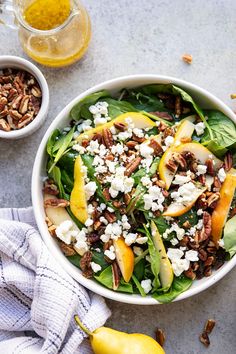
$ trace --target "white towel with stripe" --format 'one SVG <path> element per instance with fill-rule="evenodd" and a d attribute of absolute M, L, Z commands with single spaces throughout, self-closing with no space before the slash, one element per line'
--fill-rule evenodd
<path fill-rule="evenodd" d="M 33 354 L 37 353 L 52 354 L 60 353 L 65 354 L 92 354 L 87 336 L 75 324 L 73 316 L 77 313 L 87 328 L 92 331 L 103 325 L 109 316 L 110 312 L 103 299 L 99 296 L 87 291 L 70 277 L 54 259 L 43 242 L 36 226 L 32 208 L 25 209 L 0 209 L 0 353 L 9 354 Z"/>

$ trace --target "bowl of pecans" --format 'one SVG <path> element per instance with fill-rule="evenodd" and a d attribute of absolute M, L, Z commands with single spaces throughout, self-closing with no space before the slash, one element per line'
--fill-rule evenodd
<path fill-rule="evenodd" d="M 49 101 L 49 92 L 46 80 L 40 70 L 33 64 L 22 58 L 14 56 L 1 56 L 0 59 L 0 138 L 11 139 L 17 139 L 22 138 L 36 131 L 41 126 L 45 119 L 48 111 Z"/>
<path fill-rule="evenodd" d="M 185 81 L 167 76 L 147 75 L 136 75 L 114 79 L 96 86 L 81 94 L 65 107 L 52 123 L 40 144 L 35 161 L 32 178 L 32 199 L 35 216 L 40 232 L 52 255 L 74 279 L 89 289 L 105 297 L 122 302 L 144 305 L 164 303 L 188 298 L 208 288 L 228 273 L 236 265 L 236 170 L 234 145 L 236 138 L 236 121 L 234 113 L 220 100 L 205 90 Z"/>

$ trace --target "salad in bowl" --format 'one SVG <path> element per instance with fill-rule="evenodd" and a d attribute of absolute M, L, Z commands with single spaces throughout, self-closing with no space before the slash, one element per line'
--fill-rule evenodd
<path fill-rule="evenodd" d="M 236 127 L 233 121 L 217 109 L 202 109 L 186 91 L 174 84 L 150 84 L 134 88 L 125 88 L 115 93 L 108 90 L 101 90 L 88 95 L 74 105 L 70 111 L 68 125 L 53 131 L 47 141 L 46 176 L 43 189 L 44 205 L 48 230 L 68 260 L 80 270 L 84 276 L 115 292 L 150 296 L 161 303 L 169 302 L 204 277 L 209 277 L 236 253 L 236 201 L 235 194 L 236 182 L 235 155 Z"/>

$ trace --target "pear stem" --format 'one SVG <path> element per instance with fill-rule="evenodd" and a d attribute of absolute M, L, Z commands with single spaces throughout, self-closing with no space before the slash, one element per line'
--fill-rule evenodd
<path fill-rule="evenodd" d="M 79 318 L 78 315 L 75 315 L 74 318 L 76 322 L 83 331 L 90 336 L 93 336 L 93 333 L 88 330 L 83 324 Z"/>

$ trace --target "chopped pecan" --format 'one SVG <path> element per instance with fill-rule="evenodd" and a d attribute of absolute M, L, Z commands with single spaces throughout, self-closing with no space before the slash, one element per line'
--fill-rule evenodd
<path fill-rule="evenodd" d="M 11 117 L 15 120 L 19 121 L 22 117 L 22 113 L 21 115 L 17 110 L 9 110 L 9 113 Z"/>
<path fill-rule="evenodd" d="M 72 246 L 68 245 L 63 242 L 61 242 L 60 241 L 59 246 L 61 250 L 65 256 L 72 256 L 76 254 L 76 252 Z"/>
<path fill-rule="evenodd" d="M 0 130 L 2 130 L 8 132 L 11 130 L 10 125 L 8 124 L 9 123 L 4 120 L 6 119 L 0 119 Z"/>
<path fill-rule="evenodd" d="M 215 261 L 215 257 L 213 256 L 209 256 L 204 263 L 204 265 L 205 267 L 212 266 Z"/>
<path fill-rule="evenodd" d="M 138 142 L 130 140 L 130 141 L 127 142 L 126 145 L 129 149 L 134 149 L 135 147 L 138 143 Z"/>
<path fill-rule="evenodd" d="M 17 94 L 17 90 L 13 88 L 12 87 L 9 91 L 9 93 L 7 98 L 8 102 L 10 102 L 15 98 Z"/>
<path fill-rule="evenodd" d="M 220 193 L 218 192 L 216 193 L 212 193 L 207 199 L 207 203 L 209 208 L 214 209 L 215 209 L 216 206 L 218 201 L 220 198 Z"/>
<path fill-rule="evenodd" d="M 198 181 L 203 185 L 207 184 L 206 183 L 206 176 L 204 175 L 199 175 L 198 177 Z"/>
<path fill-rule="evenodd" d="M 157 186 L 159 186 L 159 187 L 164 189 L 166 186 L 165 182 L 161 180 L 157 180 L 155 181 L 154 181 Z M 152 180 L 153 182 L 153 179 Z"/>
<path fill-rule="evenodd" d="M 33 119 L 33 114 L 29 113 L 26 113 L 18 122 L 17 126 L 19 129 L 25 126 L 30 123 Z"/>
<path fill-rule="evenodd" d="M 113 290 L 117 290 L 119 286 L 121 277 L 121 275 L 119 267 L 116 261 L 115 260 L 112 264 L 112 275 L 113 283 L 112 281 L 113 286 Z"/>
<path fill-rule="evenodd" d="M 8 116 L 9 112 L 7 107 L 4 108 L 6 109 L 3 109 L 0 113 L 0 118 L 4 118 L 5 117 L 6 118 Z"/>
<path fill-rule="evenodd" d="M 224 164 L 223 166 L 226 172 L 227 172 L 232 168 L 233 164 L 233 157 L 232 153 L 228 151 L 225 156 L 224 160 Z"/>
<path fill-rule="evenodd" d="M 123 196 L 125 204 L 128 205 L 131 200 L 131 195 L 128 193 L 124 194 L 124 198 Z"/>
<path fill-rule="evenodd" d="M 89 144 L 89 140 L 87 139 L 83 139 L 81 143 L 81 144 L 85 149 Z"/>
<path fill-rule="evenodd" d="M 188 54 L 184 54 L 182 57 L 182 60 L 188 64 L 191 64 L 192 62 L 192 55 Z"/>
<path fill-rule="evenodd" d="M 18 110 L 21 102 L 21 100 L 23 97 L 23 95 L 21 94 L 17 96 L 16 96 L 12 102 L 11 103 L 11 108 L 14 110 Z"/>
<path fill-rule="evenodd" d="M 156 156 L 160 156 L 163 152 L 163 150 L 161 146 L 158 142 L 153 139 L 151 139 L 149 145 L 154 151 L 154 155 Z"/>
<path fill-rule="evenodd" d="M 173 152 L 173 156 L 172 154 L 174 161 L 176 161 L 178 163 L 179 167 L 181 167 L 182 170 L 186 170 L 187 168 L 187 162 L 184 156 L 182 155 L 184 154 L 174 153 Z"/>
<path fill-rule="evenodd" d="M 183 223 L 183 227 L 187 229 L 190 229 L 191 228 L 191 224 L 190 224 L 189 220 L 187 220 Z"/>
<path fill-rule="evenodd" d="M 124 131 L 127 129 L 126 125 L 124 123 L 118 122 L 116 123 L 114 123 L 114 127 L 118 130 L 123 132 Z"/>
<path fill-rule="evenodd" d="M 113 143 L 113 138 L 112 134 L 110 130 L 106 128 L 105 127 L 102 131 L 104 145 L 108 148 L 112 148 L 110 147 L 112 146 L 114 142 Z"/>
<path fill-rule="evenodd" d="M 180 140 L 181 143 L 187 143 L 192 141 L 192 139 L 191 138 L 186 136 L 187 137 L 182 137 Z"/>
<path fill-rule="evenodd" d="M 50 207 L 56 208 L 61 207 L 66 207 L 70 205 L 69 201 L 68 201 L 64 199 L 54 198 L 50 198 L 52 199 L 48 199 L 44 201 L 44 206 L 45 208 Z"/>
<path fill-rule="evenodd" d="M 106 201 L 110 201 L 111 199 L 111 197 L 109 192 L 109 188 L 105 188 L 102 193 L 103 193 L 103 195 L 106 200 Z"/>
<path fill-rule="evenodd" d="M 113 206 L 116 208 L 120 208 L 122 204 L 122 203 L 123 202 L 117 200 L 113 201 Z"/>
<path fill-rule="evenodd" d="M 115 222 L 117 218 L 116 217 L 115 213 L 111 213 L 110 211 L 106 210 L 104 211 L 104 215 L 108 222 L 111 223 Z"/>
<path fill-rule="evenodd" d="M 162 348 L 164 345 L 165 341 L 166 337 L 165 339 L 165 334 L 163 330 L 159 328 L 157 328 L 156 333 L 156 340 L 160 345 Z"/>
<path fill-rule="evenodd" d="M 207 333 L 207 332 L 204 331 L 200 336 L 199 338 L 202 344 L 203 343 L 207 348 L 210 344 L 210 342 L 209 337 Z"/>
<path fill-rule="evenodd" d="M 0 100 L 0 112 L 2 112 L 5 108 L 5 107 L 8 102 L 7 98 L 3 97 L 1 97 Z"/>
<path fill-rule="evenodd" d="M 48 226 L 48 230 L 50 234 L 52 237 L 56 237 L 56 226 L 52 224 L 53 225 Z"/>
<path fill-rule="evenodd" d="M 173 128 L 169 127 L 168 127 L 163 131 L 163 135 L 162 138 L 164 139 L 169 136 L 174 136 L 175 134 L 175 132 Z"/>
<path fill-rule="evenodd" d="M 167 198 L 169 196 L 169 192 L 166 190 L 162 190 L 162 193 L 165 198 Z"/>
<path fill-rule="evenodd" d="M 206 198 L 206 194 L 204 193 L 202 193 L 197 200 L 196 204 L 199 209 L 203 209 L 203 210 L 207 208 L 208 206 L 208 204 Z"/>
<path fill-rule="evenodd" d="M 205 268 L 204 272 L 204 276 L 207 277 L 211 276 L 212 272 L 212 268 L 213 267 L 209 266 Z"/>
<path fill-rule="evenodd" d="M 136 157 L 135 159 L 131 160 L 126 167 L 125 174 L 126 176 L 130 176 L 138 167 L 142 159 L 140 156 Z"/>
<path fill-rule="evenodd" d="M 168 125 L 162 121 L 160 121 L 160 123 L 158 127 L 159 132 L 163 132 L 167 129 L 165 128 L 168 128 Z"/>
<path fill-rule="evenodd" d="M 114 161 L 115 158 L 113 154 L 108 154 L 107 156 L 106 154 L 105 160 Z"/>
<path fill-rule="evenodd" d="M 82 274 L 87 278 L 91 278 L 93 273 L 91 268 L 92 254 L 90 251 L 86 251 L 88 252 L 85 252 L 80 261 L 80 267 L 82 271 Z"/>
<path fill-rule="evenodd" d="M 25 114 L 28 110 L 28 105 L 30 97 L 31 96 L 25 95 L 22 99 L 19 107 L 19 111 L 21 114 Z"/>
<path fill-rule="evenodd" d="M 175 101 L 175 116 L 178 117 L 181 115 L 182 111 L 182 100 L 180 96 L 176 96 Z"/>
<path fill-rule="evenodd" d="M 211 216 L 208 212 L 204 211 L 203 214 L 203 226 L 201 231 L 200 229 L 199 236 L 199 242 L 200 242 L 204 241 L 210 237 L 211 233 L 212 226 L 211 225 Z"/>
<path fill-rule="evenodd" d="M 132 137 L 133 141 L 140 143 L 140 144 L 146 140 L 144 137 L 138 137 L 137 135 L 133 134 Z"/>
<path fill-rule="evenodd" d="M 102 143 L 102 138 L 103 140 L 102 134 L 98 133 L 95 133 L 92 138 L 92 140 L 96 140 L 99 142 L 97 143 Z"/>
<path fill-rule="evenodd" d="M 178 163 L 172 158 L 167 161 L 166 166 L 170 171 L 174 173 L 176 172 L 178 167 Z"/>
<path fill-rule="evenodd" d="M 214 174 L 214 167 L 213 160 L 211 159 L 207 159 L 205 163 L 207 167 L 207 173 L 211 175 L 212 176 L 214 176 L 215 172 Z"/>
<path fill-rule="evenodd" d="M 218 177 L 216 176 L 214 176 L 214 180 L 213 184 L 214 188 L 214 191 L 219 191 L 221 187 L 221 183 Z"/>
<path fill-rule="evenodd" d="M 188 278 L 194 280 L 196 278 L 196 274 L 190 267 L 188 270 L 184 272 L 184 275 Z"/>
<path fill-rule="evenodd" d="M 50 180 L 46 180 L 44 184 L 44 188 L 43 189 L 44 193 L 46 193 L 52 195 L 58 195 L 59 193 L 58 187 L 53 183 L 54 182 Z"/>
<path fill-rule="evenodd" d="M 100 222 L 102 221 L 96 220 L 93 225 L 94 230 L 96 231 L 100 229 L 102 223 Z"/>
<path fill-rule="evenodd" d="M 87 235 L 87 241 L 89 244 L 93 244 L 99 241 L 100 240 L 100 236 L 96 233 L 91 233 Z"/>
<path fill-rule="evenodd" d="M 31 92 L 33 95 L 34 96 L 38 98 L 42 97 L 42 94 L 41 89 L 37 86 L 33 86 L 31 90 Z"/>
<path fill-rule="evenodd" d="M 207 332 L 205 333 L 210 334 L 214 328 L 216 323 L 216 321 L 212 319 L 208 319 L 206 323 L 204 328 L 204 332 Z"/>
<path fill-rule="evenodd" d="M 162 118 L 168 121 L 173 121 L 173 117 L 167 112 L 164 112 L 157 111 L 153 112 L 148 112 L 160 118 Z"/>
<path fill-rule="evenodd" d="M 204 263 L 206 261 L 208 256 L 206 251 L 203 249 L 199 249 L 198 251 L 198 255 L 199 259 L 203 261 Z"/>

